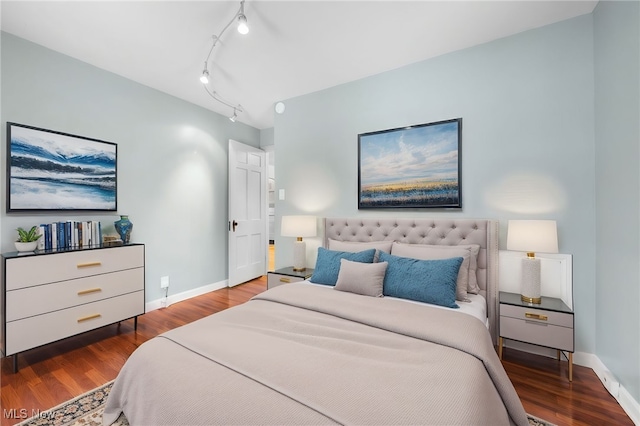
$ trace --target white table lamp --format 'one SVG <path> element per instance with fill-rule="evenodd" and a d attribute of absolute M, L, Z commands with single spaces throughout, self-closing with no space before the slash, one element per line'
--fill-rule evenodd
<path fill-rule="evenodd" d="M 306 244 L 303 240 L 303 237 L 313 237 L 317 235 L 316 216 L 300 215 L 296 215 L 294 216 L 283 216 L 281 223 L 281 235 L 287 237 L 296 237 L 296 241 L 294 245 L 294 260 L 293 267 L 294 271 L 304 271 L 306 268 Z"/>
<path fill-rule="evenodd" d="M 556 221 L 550 220 L 508 220 L 507 248 L 509 250 L 527 252 L 527 256 L 522 260 L 522 269 L 521 300 L 524 302 L 537 304 L 541 303 L 540 268 L 540 260 L 535 257 L 535 252 L 550 253 L 558 253 L 557 229 Z"/>

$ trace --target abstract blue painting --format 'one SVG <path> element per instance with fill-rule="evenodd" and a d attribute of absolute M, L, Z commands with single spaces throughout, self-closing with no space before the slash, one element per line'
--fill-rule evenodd
<path fill-rule="evenodd" d="M 9 122 L 7 126 L 8 153 L 7 158 L 7 211 L 77 210 L 92 211 L 117 211 L 117 145 L 113 143 Z"/>
<path fill-rule="evenodd" d="M 401 128 L 358 134 L 358 208 L 461 208 L 461 194 L 460 155 L 462 118 L 448 120 Z"/>

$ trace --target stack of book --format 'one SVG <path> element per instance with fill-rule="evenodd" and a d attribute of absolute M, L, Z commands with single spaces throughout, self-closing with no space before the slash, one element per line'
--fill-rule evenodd
<path fill-rule="evenodd" d="M 38 249 L 43 250 L 53 250 L 72 249 L 92 247 L 101 247 L 102 237 L 101 223 L 97 221 L 67 221 L 65 222 L 55 222 L 48 224 L 41 224 L 39 227 L 39 232 L 42 236 L 38 241 Z"/>

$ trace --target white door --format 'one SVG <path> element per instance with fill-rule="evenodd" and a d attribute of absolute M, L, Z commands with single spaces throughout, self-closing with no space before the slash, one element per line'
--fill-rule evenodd
<path fill-rule="evenodd" d="M 261 276 L 266 273 L 267 226 L 266 203 L 266 153 L 260 149 L 229 139 L 229 184 L 228 191 L 229 221 L 228 228 L 229 236 L 228 240 L 229 266 L 229 286 L 234 286 Z"/>

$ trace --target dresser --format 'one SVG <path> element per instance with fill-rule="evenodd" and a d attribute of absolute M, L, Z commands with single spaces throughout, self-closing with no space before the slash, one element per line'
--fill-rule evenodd
<path fill-rule="evenodd" d="M 278 270 L 268 272 L 267 277 L 267 288 L 270 289 L 277 286 L 284 284 L 303 281 L 310 278 L 313 275 L 314 269 L 308 268 L 302 271 L 297 271 L 292 267 L 286 267 Z"/>
<path fill-rule="evenodd" d="M 137 316 L 145 313 L 145 246 L 141 244 L 128 244 L 120 247 L 90 248 L 77 250 L 25 253 L 6 253 L 2 255 L 2 281 L 0 315 L 2 324 L 1 349 L 4 356 L 13 356 L 13 369 L 17 372 L 17 356 L 21 352 L 110 324 L 133 318 L 137 329 Z"/>

